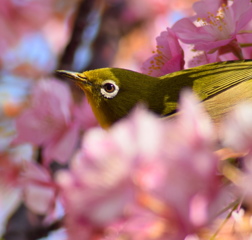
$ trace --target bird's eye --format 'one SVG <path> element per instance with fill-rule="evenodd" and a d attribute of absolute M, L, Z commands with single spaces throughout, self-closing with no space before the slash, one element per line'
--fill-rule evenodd
<path fill-rule="evenodd" d="M 110 93 L 114 92 L 116 88 L 114 87 L 116 86 L 111 83 L 107 83 L 103 85 L 103 89 L 107 92 Z"/>
<path fill-rule="evenodd" d="M 117 94 L 119 90 L 119 88 L 116 83 L 112 80 L 106 80 L 102 83 L 101 90 L 101 94 L 106 98 L 114 98 Z"/>

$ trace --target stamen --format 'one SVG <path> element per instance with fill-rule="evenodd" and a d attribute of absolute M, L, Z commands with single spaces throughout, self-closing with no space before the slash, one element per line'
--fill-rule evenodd
<path fill-rule="evenodd" d="M 229 13 L 227 12 L 229 8 L 226 4 L 222 4 L 220 9 L 216 12 L 216 15 L 210 12 L 207 12 L 208 16 L 207 18 L 197 18 L 197 22 L 201 23 L 202 26 L 211 26 L 214 33 L 216 30 L 220 33 L 219 38 L 221 39 L 225 39 L 229 37 L 232 30 L 230 24 L 228 26 L 229 17 Z M 208 32 L 210 30 L 209 28 Z"/>

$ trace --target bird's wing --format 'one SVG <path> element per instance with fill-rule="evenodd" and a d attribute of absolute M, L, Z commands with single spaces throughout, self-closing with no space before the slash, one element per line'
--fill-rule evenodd
<path fill-rule="evenodd" d="M 232 61 L 213 63 L 197 67 L 176 72 L 160 77 L 160 79 L 168 80 L 169 84 L 169 97 L 168 99 L 170 104 L 171 102 L 176 103 L 178 100 L 180 91 L 184 88 L 188 87 L 193 89 L 193 90 L 198 96 L 200 100 L 205 101 L 215 97 L 220 94 L 242 83 L 252 80 L 252 60 L 242 60 L 240 61 Z M 176 107 L 169 107 L 165 109 L 163 116 L 164 115 L 174 114 Z M 234 88 L 239 89 L 239 93 L 235 93 L 239 95 L 243 95 L 242 88 Z M 228 95 L 232 97 L 229 93 Z M 252 91 L 251 94 L 252 97 Z"/>
<path fill-rule="evenodd" d="M 189 77 L 193 79 L 195 78 L 193 86 L 193 91 L 195 91 L 202 100 L 205 100 L 215 96 L 220 93 L 229 89 L 241 83 L 252 79 L 252 61 L 244 60 L 246 61 L 237 61 L 220 63 L 210 64 L 205 68 L 202 68 L 202 70 L 194 68 L 194 72 L 193 70 Z"/>
<path fill-rule="evenodd" d="M 160 77 L 160 79 L 168 80 L 169 89 L 169 97 L 176 99 L 179 94 L 180 90 L 186 87 L 192 87 L 193 91 L 197 93 L 201 100 L 205 100 L 242 82 L 252 79 L 252 60 L 242 60 L 240 61 L 234 61 L 220 62 L 208 64 L 193 68 L 171 73 Z"/>

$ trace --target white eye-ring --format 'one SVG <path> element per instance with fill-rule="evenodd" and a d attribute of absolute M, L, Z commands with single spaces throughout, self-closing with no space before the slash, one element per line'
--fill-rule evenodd
<path fill-rule="evenodd" d="M 106 98 L 114 98 L 117 94 L 119 90 L 119 88 L 113 80 L 105 80 L 102 84 L 101 90 L 100 90 L 102 95 Z"/>

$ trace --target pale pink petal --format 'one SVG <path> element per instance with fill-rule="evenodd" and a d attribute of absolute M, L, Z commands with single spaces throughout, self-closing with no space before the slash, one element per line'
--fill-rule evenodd
<path fill-rule="evenodd" d="M 174 56 L 174 57 L 165 63 L 160 71 L 162 71 L 162 75 L 160 76 L 166 75 L 166 74 L 182 70 L 184 62 L 182 57 L 182 53 L 181 55 Z"/>
<path fill-rule="evenodd" d="M 243 29 L 248 23 L 248 22 L 252 20 L 252 7 L 251 5 L 247 7 L 246 12 L 242 14 L 238 20 L 236 27 L 237 27 L 237 32 Z"/>
<path fill-rule="evenodd" d="M 77 143 L 79 131 L 84 128 L 83 123 L 84 115 L 81 119 L 81 112 L 85 115 L 83 107 L 74 105 L 70 89 L 68 85 L 55 79 L 49 80 L 42 80 L 34 86 L 32 93 L 30 106 L 22 112 L 20 116 L 16 120 L 17 136 L 13 143 L 23 143 L 28 142 L 43 148 L 42 154 L 43 152 L 44 161 L 48 164 L 53 160 L 65 163 L 69 160 Z M 87 120 L 87 124 L 91 125 L 92 115 L 87 111 L 87 117 L 89 116 L 90 120 Z"/>
<path fill-rule="evenodd" d="M 73 123 L 67 128 L 57 140 L 55 139 L 47 144 L 44 149 L 43 152 L 44 158 L 44 162 L 46 165 L 51 162 L 49 161 L 52 159 L 57 160 L 59 163 L 64 164 L 68 162 L 73 154 L 77 144 L 79 135 L 79 124 L 77 123 Z"/>
<path fill-rule="evenodd" d="M 190 19 L 186 18 L 184 18 L 176 22 L 172 28 L 175 32 L 179 39 L 186 43 L 191 43 L 191 44 L 206 40 L 209 41 L 213 41 L 214 39 L 215 38 L 205 31 L 203 27 L 197 27 L 192 23 Z"/>
<path fill-rule="evenodd" d="M 234 17 L 235 21 L 240 21 L 240 17 L 245 13 L 246 13 L 251 6 L 250 2 L 252 1 L 248 0 L 241 0 L 237 1 L 237 0 L 233 2 L 232 7 L 232 8 L 234 12 Z M 251 15 L 250 18 L 251 20 Z"/>
<path fill-rule="evenodd" d="M 36 164 L 31 162 L 32 163 L 27 163 L 25 168 L 20 178 L 20 184 L 23 192 L 24 198 L 25 203 L 30 210 L 38 214 L 46 215 L 50 215 L 50 213 L 54 207 L 56 195 L 56 186 L 52 180 L 51 176 L 48 170 Z"/>
<path fill-rule="evenodd" d="M 203 1 L 199 1 L 194 3 L 193 6 L 193 10 L 196 12 L 197 16 L 198 17 L 203 18 L 207 18 L 209 14 L 209 12 L 214 13 L 216 13 L 218 9 L 222 3 L 224 1 L 220 0 L 214 0 L 216 1 L 209 0 L 205 0 Z"/>
<path fill-rule="evenodd" d="M 57 129 L 51 128 L 51 124 L 46 121 L 42 122 L 44 121 L 31 109 L 29 109 L 24 111 L 21 116 L 19 116 L 16 120 L 17 136 L 14 140 L 14 143 L 19 144 L 17 143 L 22 143 L 27 142 L 32 143 L 36 145 L 40 145 L 52 138 L 57 131 Z"/>
<path fill-rule="evenodd" d="M 25 179 L 32 180 L 36 180 L 34 179 L 44 182 L 49 182 L 51 180 L 51 176 L 47 169 L 39 165 L 32 162 L 27 162 L 25 166 L 25 169 L 22 175 Z"/>
<path fill-rule="evenodd" d="M 52 206 L 55 196 L 55 191 L 53 188 L 49 188 L 46 186 L 30 183 L 31 184 L 26 184 L 24 192 L 24 200 L 26 204 L 27 207 L 32 211 L 37 214 L 48 214 L 49 211 Z"/>
<path fill-rule="evenodd" d="M 205 224 L 208 220 L 208 205 L 209 201 L 208 201 L 207 197 L 199 194 L 199 195 L 196 194 L 192 199 L 190 203 L 190 214 L 189 212 L 191 222 L 196 226 L 201 226 Z"/>
<path fill-rule="evenodd" d="M 32 103 L 32 107 L 35 112 L 39 115 L 43 116 L 48 115 L 48 118 L 51 118 L 55 121 L 68 123 L 71 117 L 70 107 L 73 105 L 73 101 L 69 87 L 67 84 L 55 79 L 48 80 L 42 80 L 33 88 L 32 95 L 33 96 Z"/>

